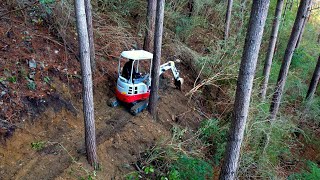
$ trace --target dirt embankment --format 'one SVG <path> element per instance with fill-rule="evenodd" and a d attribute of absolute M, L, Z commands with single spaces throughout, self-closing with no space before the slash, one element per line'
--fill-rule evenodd
<path fill-rule="evenodd" d="M 0 179 L 75 179 L 86 176 L 92 172 L 92 168 L 87 165 L 84 152 L 84 127 L 82 112 L 80 66 L 74 54 L 46 28 L 41 25 L 27 21 L 19 15 L 12 14 L 0 19 L 0 119 L 3 125 L 0 130 L 1 137 L 0 156 Z M 165 75 L 167 83 L 160 91 L 159 115 L 157 121 L 153 121 L 146 111 L 136 116 L 130 115 L 124 107 L 112 108 L 108 107 L 106 101 L 114 95 L 115 80 L 117 65 L 112 58 L 99 57 L 97 61 L 98 69 L 94 79 L 94 93 L 96 128 L 99 160 L 101 164 L 101 170 L 97 172 L 97 179 L 123 179 L 125 175 L 135 169 L 134 163 L 139 158 L 139 154 L 159 141 L 170 137 L 171 129 L 173 125 L 196 129 L 205 117 L 202 111 L 196 108 L 194 102 L 189 100 L 184 94 L 191 89 L 194 79 L 188 76 L 188 68 L 181 64 L 182 77 L 186 79 L 186 83 L 182 92 L 174 88 L 170 75 Z"/>

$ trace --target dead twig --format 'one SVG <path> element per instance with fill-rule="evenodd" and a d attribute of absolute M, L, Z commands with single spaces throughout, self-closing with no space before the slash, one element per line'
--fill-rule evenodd
<path fill-rule="evenodd" d="M 48 40 L 60 46 L 64 47 L 64 45 L 63 45 L 57 41 L 52 39 L 48 37 L 42 36 L 44 35 L 39 35 L 35 34 L 34 36 L 40 37 L 44 39 Z"/>

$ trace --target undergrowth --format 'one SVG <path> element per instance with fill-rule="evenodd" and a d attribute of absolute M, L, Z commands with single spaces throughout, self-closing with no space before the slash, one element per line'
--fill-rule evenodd
<path fill-rule="evenodd" d="M 316 180 L 320 179 L 320 167 L 316 164 L 310 161 L 308 161 L 307 164 L 308 169 L 303 171 L 299 173 L 296 173 L 288 177 L 290 178 L 287 179 L 292 180 Z"/>

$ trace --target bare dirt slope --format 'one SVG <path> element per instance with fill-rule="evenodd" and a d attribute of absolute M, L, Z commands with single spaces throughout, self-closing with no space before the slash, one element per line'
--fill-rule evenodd
<path fill-rule="evenodd" d="M 65 179 L 73 179 L 79 177 L 86 176 L 85 172 L 81 167 L 83 166 L 90 171 L 85 159 L 84 146 L 83 118 L 80 112 L 76 115 L 64 108 L 56 112 L 50 105 L 40 116 L 33 120 L 33 123 L 28 121 L 18 128 L 11 138 L 0 148 L 0 156 L 1 160 L 0 173 L 1 179 L 52 179 L 56 178 Z M 108 98 L 103 91 L 95 94 L 95 103 L 98 151 L 99 159 L 101 163 L 101 171 L 98 171 L 98 179 L 122 179 L 126 174 L 135 169 L 132 163 L 137 161 L 139 154 L 159 141 L 170 137 L 170 130 L 172 125 L 176 124 L 176 116 L 180 116 L 179 123 L 186 125 L 189 124 L 197 124 L 203 118 L 186 105 L 187 100 L 182 93 L 175 89 L 169 87 L 168 92 L 161 92 L 162 96 L 159 108 L 159 120 L 156 122 L 151 120 L 150 116 L 145 112 L 134 117 L 128 113 L 126 109 L 122 107 L 112 109 L 105 104 Z M 31 144 L 36 142 L 45 142 L 44 147 L 37 151 L 32 148 Z M 81 110 L 81 100 L 72 99 L 75 109 Z"/>

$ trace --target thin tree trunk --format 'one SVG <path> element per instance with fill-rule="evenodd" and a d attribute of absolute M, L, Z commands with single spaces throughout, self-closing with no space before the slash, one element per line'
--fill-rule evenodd
<path fill-rule="evenodd" d="M 191 17 L 193 13 L 194 5 L 194 0 L 189 0 L 188 3 L 188 10 L 189 8 L 188 12 L 188 16 Z"/>
<path fill-rule="evenodd" d="M 298 38 L 297 43 L 295 47 L 296 48 L 298 48 L 300 44 L 304 31 L 306 25 L 308 21 L 311 11 L 312 0 L 310 0 L 310 2 L 308 8 L 307 14 L 305 18 L 304 19 L 303 25 Z"/>
<path fill-rule="evenodd" d="M 90 0 L 84 0 L 85 2 L 85 8 L 87 24 L 87 28 L 89 40 L 90 54 L 90 59 L 91 69 L 93 73 L 94 73 L 96 69 L 95 56 L 95 52 L 94 39 L 93 32 L 92 15 L 92 8 Z"/>
<path fill-rule="evenodd" d="M 281 14 L 284 2 L 284 0 L 278 0 L 275 12 L 275 17 L 273 21 L 273 25 L 270 39 L 268 49 L 263 72 L 263 76 L 264 78 L 262 84 L 260 95 L 263 102 L 265 99 L 269 78 L 272 62 L 275 50 L 279 29 L 280 24 L 281 20 Z"/>
<path fill-rule="evenodd" d="M 308 5 L 310 1 L 311 0 L 301 0 L 296 18 L 291 34 L 285 53 L 284 57 L 280 71 L 278 78 L 276 87 L 273 96 L 270 108 L 270 120 L 274 120 L 279 109 L 281 99 L 285 84 L 290 65 L 295 48 L 298 38 L 300 32 L 303 24 L 303 22 L 307 13 Z"/>
<path fill-rule="evenodd" d="M 307 94 L 306 98 L 307 100 L 311 100 L 313 97 L 316 91 L 317 86 L 320 78 L 320 56 L 319 56 L 317 64 L 311 80 L 309 88 Z"/>
<path fill-rule="evenodd" d="M 244 20 L 246 9 L 247 0 L 242 0 L 241 5 L 241 18 L 240 31 L 242 29 L 244 22 Z"/>
<path fill-rule="evenodd" d="M 224 39 L 227 40 L 229 36 L 230 26 L 232 12 L 233 0 L 228 0 L 227 10 L 226 14 L 225 25 L 225 30 Z"/>
<path fill-rule="evenodd" d="M 157 6 L 156 27 L 155 31 L 154 50 L 153 61 L 151 75 L 152 80 L 151 85 L 151 89 L 149 101 L 149 111 L 155 120 L 156 119 L 157 107 L 158 98 L 159 80 L 159 74 L 160 68 L 161 56 L 162 40 L 163 28 L 164 10 L 165 0 L 157 0 Z"/>
<path fill-rule="evenodd" d="M 220 180 L 232 180 L 236 178 L 236 174 L 238 167 L 238 163 L 240 154 L 240 150 L 244 134 L 245 127 L 249 109 L 251 94 L 257 61 L 264 29 L 264 27 L 267 16 L 269 5 L 270 0 L 254 0 L 252 4 L 250 19 L 249 24 L 245 42 L 244 50 L 241 62 L 238 80 L 235 100 L 234 107 L 233 119 L 231 125 L 229 133 L 228 142 L 226 149 L 225 158 L 222 167 L 220 175 Z"/>
<path fill-rule="evenodd" d="M 145 35 L 143 49 L 147 51 L 151 52 L 153 51 L 154 35 L 155 25 L 156 11 L 157 1 L 155 0 L 148 0 L 147 15 L 147 22 L 146 33 Z"/>
<path fill-rule="evenodd" d="M 87 157 L 88 161 L 92 166 L 97 167 L 98 163 L 96 151 L 96 141 L 95 132 L 94 113 L 93 95 L 92 86 L 92 76 L 90 64 L 90 54 L 89 39 L 87 29 L 87 24 L 86 17 L 84 0 L 75 0 L 75 10 L 76 14 L 77 26 L 79 46 L 80 58 L 82 78 L 83 103 L 84 122 L 85 126 L 85 140 Z"/>
<path fill-rule="evenodd" d="M 279 30 L 281 33 L 283 26 L 284 22 L 285 24 L 286 18 L 286 14 L 289 9 L 291 11 L 290 7 L 291 9 L 293 5 L 293 0 L 287 0 L 285 6 L 282 17 L 281 24 Z M 276 45 L 274 53 L 276 53 L 278 49 L 279 43 L 280 41 L 277 39 Z"/>

